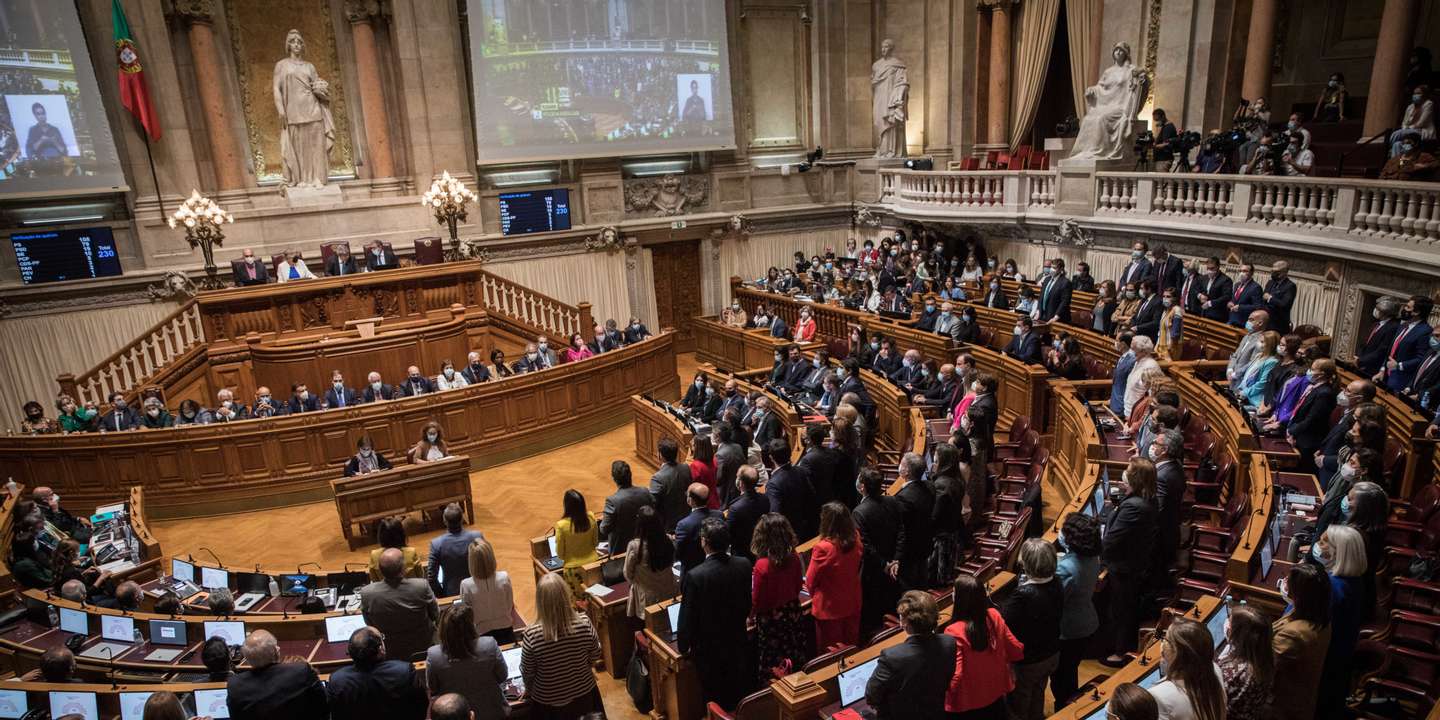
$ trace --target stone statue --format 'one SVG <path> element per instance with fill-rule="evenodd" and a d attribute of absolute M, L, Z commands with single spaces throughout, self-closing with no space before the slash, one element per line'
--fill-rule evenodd
<path fill-rule="evenodd" d="M 335 128 L 329 105 L 329 84 L 319 77 L 313 64 L 302 59 L 304 41 L 299 31 L 291 28 L 286 37 L 287 56 L 276 63 L 273 76 L 273 95 L 282 130 L 280 141 L 285 186 L 318 187 L 326 185 L 328 178 L 330 149 L 334 146 Z"/>
<path fill-rule="evenodd" d="M 1113 65 L 1102 73 L 1097 84 L 1085 90 L 1086 111 L 1078 132 L 1070 158 L 1074 159 L 1121 160 L 1131 147 L 1132 123 L 1145 99 L 1149 80 L 1143 70 L 1132 65 L 1129 45 L 1121 41 L 1112 48 Z"/>
<path fill-rule="evenodd" d="M 872 64 L 872 116 L 878 135 L 875 158 L 903 157 L 907 155 L 905 132 L 909 87 L 906 64 L 893 56 L 894 42 L 888 38 L 881 43 L 880 58 Z"/>

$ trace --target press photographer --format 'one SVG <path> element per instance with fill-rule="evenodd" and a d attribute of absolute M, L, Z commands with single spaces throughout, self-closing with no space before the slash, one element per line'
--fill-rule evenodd
<path fill-rule="evenodd" d="M 1152 126 L 1155 139 L 1153 150 L 1154 170 L 1158 172 L 1169 172 L 1178 152 L 1182 164 L 1188 166 L 1184 150 L 1173 143 L 1179 134 L 1174 124 L 1169 122 L 1163 109 L 1156 109 L 1152 112 Z"/>

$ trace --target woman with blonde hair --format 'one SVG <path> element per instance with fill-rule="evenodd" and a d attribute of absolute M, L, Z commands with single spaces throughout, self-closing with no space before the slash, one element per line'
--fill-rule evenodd
<path fill-rule="evenodd" d="M 1354 650 L 1358 642 L 1360 630 L 1371 609 L 1362 605 L 1365 594 L 1364 584 L 1367 562 L 1364 538 L 1360 531 L 1349 525 L 1331 524 L 1312 546 L 1311 558 L 1328 572 L 1331 591 L 1330 623 L 1331 633 L 1325 662 L 1320 677 L 1320 689 L 1317 701 L 1317 718 L 1347 718 L 1345 699 L 1351 688 Z"/>
<path fill-rule="evenodd" d="M 1280 340 L 1280 335 L 1273 331 L 1266 331 L 1260 336 L 1256 352 L 1236 388 L 1236 393 L 1243 401 L 1248 408 L 1258 407 L 1264 399 L 1264 393 L 1269 381 L 1270 375 L 1279 364 L 1280 360 L 1276 350 Z"/>
<path fill-rule="evenodd" d="M 1182 618 L 1174 621 L 1167 630 L 1162 641 L 1161 656 L 1165 669 L 1164 680 L 1149 690 L 1159 706 L 1159 716 L 1168 720 L 1226 720 L 1227 701 L 1220 670 L 1215 663 L 1215 649 L 1212 636 L 1204 624 Z"/>
<path fill-rule="evenodd" d="M 442 429 L 439 423 L 432 420 L 425 425 L 422 431 L 420 439 L 408 452 L 411 463 L 419 463 L 435 461 L 450 456 L 443 437 Z"/>
<path fill-rule="evenodd" d="M 498 569 L 493 548 L 483 537 L 474 540 L 468 548 L 468 564 L 470 576 L 462 580 L 459 594 L 462 602 L 470 608 L 477 633 L 494 638 L 501 646 L 515 641 L 512 619 L 514 606 L 513 590 L 508 572 Z"/>
<path fill-rule="evenodd" d="M 594 629 L 586 616 L 576 611 L 569 587 L 561 577 L 552 573 L 541 577 L 536 590 L 537 622 L 524 629 L 521 641 L 521 672 L 534 716 L 540 720 L 570 720 L 604 710 L 593 669 L 600 656 L 600 644 Z"/>

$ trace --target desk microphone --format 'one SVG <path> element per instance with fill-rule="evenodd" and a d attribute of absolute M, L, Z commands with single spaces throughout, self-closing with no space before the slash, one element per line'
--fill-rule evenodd
<path fill-rule="evenodd" d="M 210 554 L 213 559 L 217 562 L 219 569 L 226 569 L 223 563 L 218 557 L 214 551 L 206 547 L 201 546 L 200 549 Z"/>
<path fill-rule="evenodd" d="M 101 646 L 99 649 L 105 652 L 106 656 L 105 659 L 109 666 L 107 673 L 111 681 L 111 691 L 118 690 L 119 686 L 115 674 L 115 669 L 113 665 L 113 650 L 108 646 Z"/>

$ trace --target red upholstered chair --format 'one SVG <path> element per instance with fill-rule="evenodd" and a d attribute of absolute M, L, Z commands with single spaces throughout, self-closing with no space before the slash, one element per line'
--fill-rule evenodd
<path fill-rule="evenodd" d="M 1440 486 L 1432 482 L 1418 488 L 1409 500 L 1390 500 L 1392 518 L 1417 523 L 1424 523 L 1431 513 L 1440 507 Z"/>
<path fill-rule="evenodd" d="M 769 720 L 777 716 L 780 710 L 771 689 L 767 688 L 753 693 L 741 699 L 733 713 L 728 713 L 713 702 L 707 704 L 707 720 Z"/>
<path fill-rule="evenodd" d="M 1019 444 L 1027 432 L 1030 430 L 1031 422 L 1029 416 L 1018 416 L 1012 423 L 1009 429 L 1006 442 L 995 443 L 995 447 L 998 455 L 1002 447 L 1012 451 Z"/>
<path fill-rule="evenodd" d="M 414 249 L 416 265 L 423 265 L 438 264 L 444 261 L 443 239 L 439 237 L 423 237 L 416 239 Z"/>
<path fill-rule="evenodd" d="M 279 266 L 286 258 L 287 253 L 280 253 L 271 255 L 272 269 L 272 276 L 278 278 L 280 270 Z"/>
<path fill-rule="evenodd" d="M 1191 507 L 1192 527 L 1192 546 L 1199 550 L 1225 554 L 1229 554 L 1238 541 L 1238 535 L 1232 531 L 1242 522 L 1249 517 L 1249 493 L 1237 493 L 1231 492 L 1224 507 L 1197 504 Z"/>
<path fill-rule="evenodd" d="M 1387 438 L 1382 458 L 1385 475 L 1389 478 L 1392 487 L 1398 487 L 1402 485 L 1407 457 L 1406 448 L 1393 438 Z"/>
<path fill-rule="evenodd" d="M 993 150 L 986 152 L 985 159 L 985 169 L 991 170 L 1000 169 L 998 165 L 1001 154 L 999 151 Z"/>
<path fill-rule="evenodd" d="M 979 158 L 973 157 L 970 157 L 962 159 L 960 167 L 961 171 L 975 171 L 980 169 L 980 162 Z"/>
<path fill-rule="evenodd" d="M 1365 684 L 1360 707 L 1362 717 L 1386 720 L 1395 717 L 1422 717 L 1429 712 L 1440 697 L 1440 656 L 1434 653 L 1434 648 L 1427 650 L 1418 650 L 1406 647 L 1391 645 L 1388 649 L 1390 661 L 1378 677 L 1371 678 Z M 1393 714 L 1373 714 L 1367 711 L 1374 698 L 1390 698 L 1400 705 L 1400 709 L 1392 709 Z"/>

